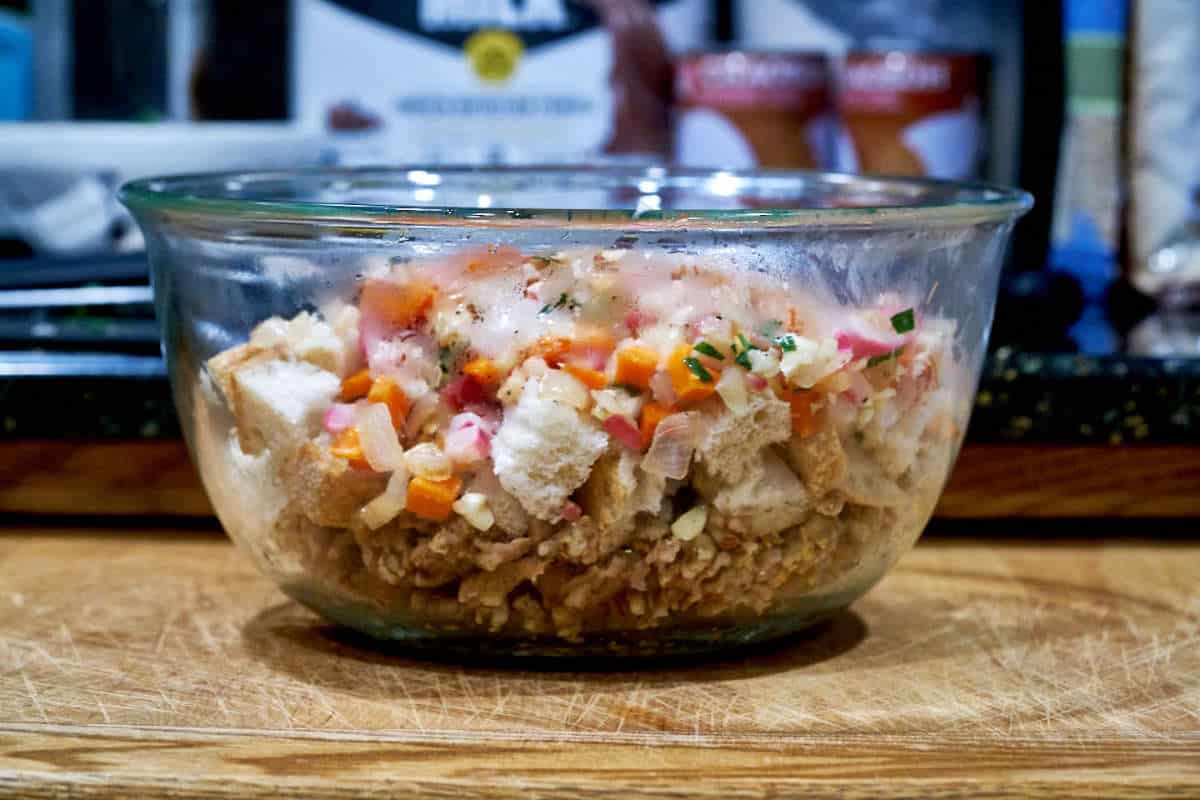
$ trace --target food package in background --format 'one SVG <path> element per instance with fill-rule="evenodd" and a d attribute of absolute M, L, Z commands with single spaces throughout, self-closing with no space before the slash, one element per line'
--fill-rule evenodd
<path fill-rule="evenodd" d="M 676 70 L 675 160 L 682 165 L 736 168 L 833 168 L 836 119 L 831 100 L 831 77 L 827 58 L 821 53 L 763 53 L 732 51 L 693 54 L 680 60 Z"/>
<path fill-rule="evenodd" d="M 707 39 L 711 22 L 708 0 L 296 0 L 292 107 L 304 123 L 327 127 L 339 135 L 341 161 L 369 160 L 408 163 L 493 163 L 578 162 L 601 153 L 642 155 L 659 160 L 670 150 L 671 52 L 699 48 Z"/>
<path fill-rule="evenodd" d="M 983 91 L 986 84 L 986 57 L 979 54 L 853 51 L 847 53 L 841 77 L 840 110 L 852 146 L 853 162 L 842 167 L 857 172 L 897 175 L 923 175 L 945 178 L 969 178 L 978 176 L 985 148 L 984 107 Z"/>
<path fill-rule="evenodd" d="M 1194 0 L 1137 0 L 1133 7 L 1129 170 L 1131 193 L 1128 220 L 1130 251 L 1129 277 L 1132 284 L 1167 305 L 1188 305 L 1200 301 L 1200 4 Z"/>

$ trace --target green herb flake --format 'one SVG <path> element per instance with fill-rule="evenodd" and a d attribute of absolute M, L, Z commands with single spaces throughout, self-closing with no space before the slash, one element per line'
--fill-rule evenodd
<path fill-rule="evenodd" d="M 713 377 L 697 359 L 689 357 L 683 359 L 683 362 L 691 372 L 699 378 L 701 382 L 710 383 L 713 381 Z"/>
<path fill-rule="evenodd" d="M 894 331 L 899 334 L 907 333 L 913 330 L 915 326 L 914 309 L 910 308 L 893 315 L 890 319 Z"/>
<path fill-rule="evenodd" d="M 867 367 L 873 367 L 896 358 L 897 358 L 904 348 L 902 346 L 888 353 L 869 358 L 867 362 Z"/>
<path fill-rule="evenodd" d="M 742 345 L 743 350 L 747 351 L 751 349 L 756 349 L 755 345 L 751 344 L 742 333 L 738 333 L 738 338 Z"/>
<path fill-rule="evenodd" d="M 794 337 L 790 334 L 777 337 L 774 342 L 785 352 L 792 352 L 796 350 L 796 343 Z"/>
<path fill-rule="evenodd" d="M 753 366 L 749 359 L 749 350 L 744 350 L 735 357 L 735 363 L 747 370 L 752 370 Z"/>
<path fill-rule="evenodd" d="M 694 346 L 694 350 L 698 352 L 718 360 L 724 360 L 725 356 L 718 351 L 713 345 L 705 341 L 701 341 Z"/>

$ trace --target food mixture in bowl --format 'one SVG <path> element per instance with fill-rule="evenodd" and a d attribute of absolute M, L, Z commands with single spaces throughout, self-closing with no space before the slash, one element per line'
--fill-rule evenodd
<path fill-rule="evenodd" d="M 308 584 L 350 595 L 385 618 L 436 631 L 474 630 L 575 639 L 583 635 L 788 613 L 792 603 L 819 591 L 835 596 L 853 571 L 879 573 L 916 538 L 938 497 L 966 418 L 964 378 L 952 355 L 954 323 L 916 313 L 914 299 L 887 294 L 866 307 L 846 307 L 774 276 L 703 258 L 606 250 L 527 255 L 510 248 L 495 248 L 376 266 L 362 275 L 357 296 L 287 319 L 273 317 L 256 326 L 248 342 L 210 358 L 203 395 L 232 414 L 227 438 L 199 435 L 201 462 L 218 458 L 232 491 L 254 487 L 257 518 L 229 525 L 235 536 L 262 538 L 251 549 L 270 561 L 295 563 Z"/>

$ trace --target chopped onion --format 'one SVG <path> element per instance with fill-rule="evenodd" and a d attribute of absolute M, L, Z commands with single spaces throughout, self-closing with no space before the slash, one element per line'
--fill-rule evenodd
<path fill-rule="evenodd" d="M 715 371 L 720 371 L 725 368 L 726 362 L 703 353 L 699 351 L 693 350 L 690 355 L 693 358 L 706 368 Z"/>
<path fill-rule="evenodd" d="M 683 479 L 687 474 L 695 447 L 696 433 L 693 422 L 694 414 L 690 412 L 668 415 L 659 423 L 650 447 L 641 464 L 644 470 L 673 479 Z"/>
<path fill-rule="evenodd" d="M 401 465 L 390 477 L 384 492 L 368 503 L 361 511 L 363 522 L 372 530 L 376 530 L 394 519 L 406 508 L 407 494 L 407 488 L 409 477 L 406 469 Z"/>
<path fill-rule="evenodd" d="M 468 412 L 459 414 L 452 418 L 444 440 L 445 455 L 454 463 L 463 465 L 475 463 L 487 459 L 491 451 L 490 442 L 491 436 L 484 427 L 483 420 L 476 414 Z"/>
<path fill-rule="evenodd" d="M 405 422 L 405 433 L 406 439 L 411 440 L 418 436 L 423 426 L 436 414 L 440 399 L 436 393 L 428 392 L 415 399 Z"/>
<path fill-rule="evenodd" d="M 569 374 L 558 370 L 549 370 L 540 380 L 539 392 L 541 397 L 563 403 L 576 409 L 582 411 L 587 409 L 591 402 L 590 393 L 586 385 Z"/>
<path fill-rule="evenodd" d="M 703 530 L 707 521 L 707 508 L 703 505 L 698 505 L 683 514 L 672 523 L 671 528 L 672 535 L 683 541 L 690 541 L 696 538 Z"/>
<path fill-rule="evenodd" d="M 450 478 L 452 474 L 452 462 L 444 452 L 432 443 L 421 443 L 408 450 L 404 455 L 404 463 L 414 475 L 432 481 L 441 481 Z"/>
<path fill-rule="evenodd" d="M 450 381 L 442 391 L 442 395 L 450 405 L 456 409 L 461 409 L 467 405 L 483 402 L 486 398 L 486 394 L 482 385 L 469 375 L 460 375 Z"/>
<path fill-rule="evenodd" d="M 495 524 L 495 517 L 488 505 L 486 495 L 476 492 L 466 492 L 452 504 L 452 510 L 464 518 L 467 522 L 480 531 L 487 531 Z"/>
<path fill-rule="evenodd" d="M 633 418 L 638 418 L 644 401 L 640 395 L 632 395 L 622 389 L 602 389 L 592 391 L 593 406 L 592 415 L 598 419 L 603 421 L 614 415 L 621 415 Z"/>
<path fill-rule="evenodd" d="M 747 354 L 747 358 L 751 365 L 751 371 L 765 378 L 769 378 L 779 373 L 780 369 L 780 363 L 779 359 L 773 352 L 761 350 L 750 350 Z"/>
<path fill-rule="evenodd" d="M 768 387 L 768 381 L 761 376 L 754 373 L 747 373 L 746 378 L 746 384 L 751 391 L 760 392 L 764 390 Z"/>
<path fill-rule="evenodd" d="M 357 427 L 364 457 L 372 469 L 379 472 L 387 472 L 395 470 L 404 464 L 404 452 L 399 442 L 393 425 L 389 408 L 383 403 L 371 403 L 358 416 Z"/>
<path fill-rule="evenodd" d="M 660 405 L 666 407 L 671 407 L 676 403 L 677 397 L 670 379 L 666 372 L 660 370 L 653 375 L 649 381 L 649 385 L 654 401 Z"/>
<path fill-rule="evenodd" d="M 746 373 L 739 369 L 729 369 L 724 371 L 716 385 L 716 391 L 733 414 L 741 414 L 746 410 L 748 402 Z"/>
<path fill-rule="evenodd" d="M 559 516 L 565 521 L 575 521 L 581 518 L 582 514 L 582 508 L 577 504 L 572 501 L 567 500 Z"/>
<path fill-rule="evenodd" d="M 629 418 L 623 415 L 614 414 L 605 418 L 603 426 L 606 432 L 621 444 L 635 451 L 640 451 L 642 447 L 641 436 L 638 426 Z"/>
<path fill-rule="evenodd" d="M 354 425 L 357 417 L 357 409 L 354 404 L 340 403 L 334 403 L 325 414 L 323 420 L 323 428 L 330 433 L 338 433 Z"/>
<path fill-rule="evenodd" d="M 702 338 L 715 340 L 723 345 L 733 339 L 733 332 L 730 320 L 720 319 L 712 314 L 701 319 L 696 327 Z"/>
<path fill-rule="evenodd" d="M 889 331 L 882 331 L 855 317 L 850 317 L 845 327 L 835 333 L 838 350 L 850 351 L 852 359 L 869 358 L 886 355 L 904 345 L 908 338 Z"/>

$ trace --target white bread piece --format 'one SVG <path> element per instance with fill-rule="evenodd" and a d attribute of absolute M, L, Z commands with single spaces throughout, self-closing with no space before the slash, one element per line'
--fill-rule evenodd
<path fill-rule="evenodd" d="M 294 458 L 284 464 L 280 471 L 280 477 L 288 496 L 310 522 L 320 526 L 337 527 L 350 527 L 361 508 L 385 489 L 388 475 L 352 468 L 346 460 L 330 453 L 327 436 L 302 443 Z"/>
<path fill-rule="evenodd" d="M 264 354 L 243 364 L 232 373 L 231 409 L 235 418 L 239 440 L 247 453 L 256 453 L 265 447 L 279 453 L 286 452 L 319 432 L 323 416 L 341 387 L 336 375 L 308 363 L 271 358 Z"/>
<path fill-rule="evenodd" d="M 811 495 L 817 498 L 836 488 L 846 477 L 847 459 L 837 432 L 831 428 L 824 428 L 807 437 L 793 436 L 788 443 L 785 453 L 788 463 L 800 478 Z"/>
<path fill-rule="evenodd" d="M 888 507 L 904 505 L 909 499 L 909 495 L 888 472 L 875 456 L 854 440 L 848 438 L 842 443 L 847 464 L 843 480 L 838 487 L 850 502 L 871 507 Z"/>
<path fill-rule="evenodd" d="M 279 358 L 280 354 L 276 349 L 258 343 L 248 342 L 225 350 L 211 357 L 206 363 L 206 368 L 213 382 L 217 386 L 226 405 L 232 410 L 234 394 L 234 376 L 237 371 L 255 360 Z"/>
<path fill-rule="evenodd" d="M 618 527 L 642 512 L 657 513 L 662 503 L 666 488 L 666 477 L 646 472 L 639 467 L 640 455 L 626 447 L 618 445 L 608 450 L 595 464 L 587 481 L 582 488 L 580 500 L 584 513 L 593 518 L 600 527 Z"/>
<path fill-rule="evenodd" d="M 487 499 L 487 504 L 495 519 L 495 523 L 498 528 L 513 537 L 523 536 L 529 528 L 529 516 L 519 502 L 502 487 L 494 474 L 489 469 L 482 469 L 472 475 L 463 493 L 476 492 L 483 494 Z"/>
<path fill-rule="evenodd" d="M 501 484 L 533 516 L 548 521 L 558 518 L 569 495 L 587 479 L 592 465 L 607 448 L 608 437 L 593 420 L 566 404 L 539 397 L 536 379 L 529 379 L 516 405 L 508 409 L 492 444 L 494 471 Z"/>
<path fill-rule="evenodd" d="M 746 407 L 739 413 L 735 413 L 718 400 L 709 401 L 700 410 L 702 417 L 700 429 L 706 431 L 697 446 L 696 457 L 710 475 L 720 481 L 732 484 L 748 478 L 761 462 L 760 454 L 767 446 L 788 440 L 791 435 L 791 417 L 790 406 L 768 391 L 749 393 Z"/>
<path fill-rule="evenodd" d="M 876 413 L 861 429 L 863 447 L 879 464 L 889 477 L 898 478 L 913 466 L 923 434 L 934 420 L 949 412 L 952 407 L 952 395 L 948 389 L 942 388 L 929 393 L 913 406 L 897 416 L 891 425 L 885 424 L 886 415 Z"/>
<path fill-rule="evenodd" d="M 761 461 L 752 471 L 754 478 L 722 486 L 707 498 L 716 509 L 731 518 L 728 526 L 733 530 L 756 536 L 771 534 L 798 524 L 808 516 L 810 508 L 809 496 L 801 482 L 780 457 L 769 449 L 762 451 Z"/>
<path fill-rule="evenodd" d="M 276 350 L 297 360 L 305 361 L 340 376 L 346 376 L 359 359 L 357 344 L 357 311 L 351 312 L 344 310 L 339 312 L 338 323 L 342 331 L 354 330 L 353 342 L 339 334 L 331 324 L 308 312 L 302 312 L 287 322 L 275 316 L 259 324 L 251 333 L 250 343 Z"/>

